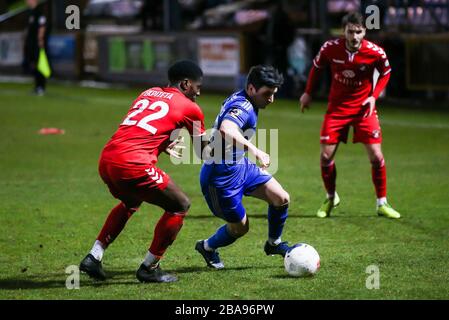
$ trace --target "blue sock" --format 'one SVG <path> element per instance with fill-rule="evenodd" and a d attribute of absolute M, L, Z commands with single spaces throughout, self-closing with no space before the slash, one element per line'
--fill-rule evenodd
<path fill-rule="evenodd" d="M 215 234 L 210 237 L 207 241 L 210 248 L 215 249 L 219 248 L 220 247 L 224 247 L 229 245 L 236 241 L 237 238 L 232 237 L 227 230 L 227 226 L 223 225 L 217 230 Z"/>
<path fill-rule="evenodd" d="M 268 211 L 268 234 L 269 238 L 275 240 L 281 238 L 285 222 L 288 216 L 288 205 L 283 205 L 285 206 L 279 207 L 269 206 Z"/>

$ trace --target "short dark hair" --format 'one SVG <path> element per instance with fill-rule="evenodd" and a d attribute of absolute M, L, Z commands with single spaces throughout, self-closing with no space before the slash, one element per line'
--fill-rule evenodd
<path fill-rule="evenodd" d="M 283 84 L 284 80 L 283 76 L 277 69 L 272 66 L 266 65 L 259 65 L 251 67 L 251 68 L 248 74 L 247 81 L 247 85 L 252 84 L 257 90 L 264 86 L 271 87 L 275 87 L 279 88 Z"/>
<path fill-rule="evenodd" d="M 176 83 L 185 79 L 189 79 L 195 81 L 200 79 L 204 75 L 201 69 L 195 62 L 188 60 L 180 60 L 171 65 L 168 70 L 168 78 L 171 84 Z"/>
<path fill-rule="evenodd" d="M 365 28 L 365 19 L 363 15 L 361 13 L 357 12 L 349 12 L 349 13 L 345 15 L 342 19 L 342 27 L 344 28 L 349 24 L 359 25 Z"/>

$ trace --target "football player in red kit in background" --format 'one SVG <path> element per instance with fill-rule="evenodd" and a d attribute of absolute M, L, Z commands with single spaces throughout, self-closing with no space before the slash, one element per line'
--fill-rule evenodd
<path fill-rule="evenodd" d="M 317 216 L 323 218 L 329 216 L 331 212 L 340 202 L 336 189 L 336 169 L 334 158 L 340 141 L 346 143 L 350 126 L 354 128 L 354 143 L 360 142 L 365 145 L 372 168 L 372 177 L 377 197 L 377 215 L 392 218 L 400 218 L 400 214 L 388 204 L 386 196 L 386 170 L 384 158 L 381 148 L 382 136 L 376 109 L 376 100 L 384 89 L 389 81 L 391 69 L 386 54 L 382 48 L 364 39 L 366 32 L 364 17 L 359 13 L 354 12 L 346 15 L 343 19 L 344 37 L 326 42 L 313 61 L 305 92 L 300 99 L 300 104 L 302 113 L 310 105 L 313 86 L 316 82 L 323 68 L 330 66 L 332 78 L 327 111 L 322 125 L 320 137 L 321 149 L 320 157 L 322 178 L 327 192 L 327 198 L 317 212 Z M 375 68 L 380 73 L 376 85 L 373 78 Z"/>
<path fill-rule="evenodd" d="M 109 214 L 89 254 L 81 261 L 80 270 L 99 280 L 105 280 L 106 276 L 101 263 L 104 251 L 122 231 L 127 221 L 144 202 L 160 206 L 165 212 L 155 227 L 153 240 L 145 258 L 136 274 L 137 279 L 142 282 L 173 282 L 178 278 L 161 270 L 159 262 L 168 247 L 172 244 L 183 224 L 183 220 L 190 206 L 190 200 L 168 175 L 156 166 L 159 154 L 165 151 L 169 154 L 175 152 L 176 143 L 169 139 L 174 130 L 185 127 L 193 138 L 199 137 L 205 133 L 203 112 L 195 102 L 195 98 L 199 96 L 203 73 L 195 63 L 186 60 L 174 63 L 168 70 L 169 87 L 155 87 L 144 91 L 134 102 L 128 113 L 116 132 L 103 149 L 99 162 L 99 173 L 113 196 L 121 201 Z M 208 142 L 201 142 L 202 150 Z"/>

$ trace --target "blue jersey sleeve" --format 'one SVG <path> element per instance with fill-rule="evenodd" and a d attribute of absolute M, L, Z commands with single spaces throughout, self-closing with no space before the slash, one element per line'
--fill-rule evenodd
<path fill-rule="evenodd" d="M 225 114 L 222 119 L 223 120 L 229 120 L 235 123 L 239 126 L 240 129 L 243 129 L 251 118 L 249 112 L 244 109 L 237 107 L 230 107 Z"/>

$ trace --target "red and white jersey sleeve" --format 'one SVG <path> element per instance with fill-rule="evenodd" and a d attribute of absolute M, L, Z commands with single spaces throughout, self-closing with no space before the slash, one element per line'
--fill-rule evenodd
<path fill-rule="evenodd" d="M 368 42 L 366 47 L 377 53 L 377 57 L 378 57 L 377 61 L 375 63 L 375 67 L 380 74 L 380 78 L 381 77 L 385 76 L 391 72 L 391 67 L 389 61 L 385 52 L 382 48 L 370 42 Z"/>
<path fill-rule="evenodd" d="M 200 108 L 196 103 L 192 103 L 186 111 L 183 118 L 182 124 L 188 131 L 191 136 L 200 136 L 205 134 L 204 118 L 204 114 Z"/>
<path fill-rule="evenodd" d="M 320 50 L 316 56 L 313 61 L 314 66 L 320 69 L 324 68 L 330 64 L 330 60 L 329 57 L 331 46 L 332 46 L 339 40 L 331 40 L 326 42 L 325 42 L 320 49 Z"/>

